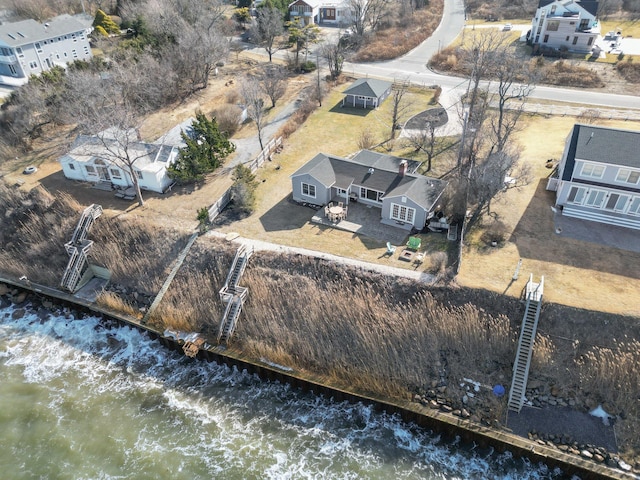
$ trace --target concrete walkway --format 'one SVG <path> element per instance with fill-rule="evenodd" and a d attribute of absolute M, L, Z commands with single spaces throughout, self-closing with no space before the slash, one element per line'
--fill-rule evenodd
<path fill-rule="evenodd" d="M 366 262 L 344 257 L 307 249 L 282 245 L 251 239 L 245 238 L 233 233 L 225 234 L 214 231 L 210 231 L 205 235 L 226 240 L 235 243 L 253 247 L 257 251 L 269 251 L 287 254 L 298 254 L 314 258 L 318 258 L 343 265 L 348 265 L 364 272 L 373 272 L 385 275 L 405 278 L 427 284 L 434 283 L 437 278 L 433 275 L 418 271 L 399 268 L 385 265 Z"/>

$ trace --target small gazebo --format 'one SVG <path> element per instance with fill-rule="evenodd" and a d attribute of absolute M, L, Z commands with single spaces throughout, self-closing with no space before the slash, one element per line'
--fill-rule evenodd
<path fill-rule="evenodd" d="M 366 108 L 376 108 L 388 97 L 391 92 L 392 86 L 391 82 L 369 78 L 357 79 L 349 88 L 343 92 L 345 95 L 342 102 L 342 106 Z"/>

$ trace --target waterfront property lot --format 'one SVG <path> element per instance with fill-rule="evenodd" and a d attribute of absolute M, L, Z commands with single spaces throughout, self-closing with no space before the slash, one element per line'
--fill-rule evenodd
<path fill-rule="evenodd" d="M 551 171 L 544 166 L 548 158 L 559 159 L 563 151 L 564 141 L 576 119 L 571 117 L 533 117 L 526 120 L 525 128 L 518 134 L 518 141 L 521 146 L 521 160 L 531 164 L 533 177 L 532 182 L 522 189 L 509 191 L 498 201 L 492 204 L 493 216 L 484 218 L 481 226 L 467 234 L 461 271 L 458 280 L 463 285 L 519 295 L 530 274 L 536 278 L 545 275 L 545 300 L 582 308 L 631 315 L 640 315 L 640 306 L 634 293 L 640 290 L 640 254 L 586 241 L 558 236 L 554 230 L 554 216 L 550 207 L 554 204 L 554 193 L 546 190 L 547 177 Z M 597 124 L 640 130 L 638 122 L 600 120 Z M 493 235 L 504 237 L 494 248 L 485 240 Z M 520 258 L 522 262 L 518 281 L 511 281 Z"/>

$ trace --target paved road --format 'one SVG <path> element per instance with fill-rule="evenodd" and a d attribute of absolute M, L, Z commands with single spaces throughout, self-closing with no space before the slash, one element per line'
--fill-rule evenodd
<path fill-rule="evenodd" d="M 445 7 L 442 21 L 433 36 L 404 56 L 391 61 L 366 64 L 345 63 L 344 69 L 346 73 L 371 76 L 389 79 L 409 78 L 414 83 L 425 85 L 440 85 L 443 89 L 441 101 L 447 109 L 452 104 L 466 88 L 467 79 L 460 77 L 441 75 L 427 69 L 427 62 L 439 49 L 449 45 L 455 40 L 465 25 L 463 0 L 445 0 Z M 567 102 L 620 109 L 640 109 L 640 96 L 618 95 L 591 91 L 545 86 L 537 86 L 529 98 L 561 103 Z"/>

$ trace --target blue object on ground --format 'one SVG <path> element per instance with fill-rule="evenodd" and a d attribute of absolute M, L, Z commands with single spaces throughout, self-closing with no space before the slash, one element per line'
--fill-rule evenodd
<path fill-rule="evenodd" d="M 502 397 L 505 393 L 505 387 L 499 384 L 493 387 L 493 391 L 494 395 L 498 397 Z"/>

